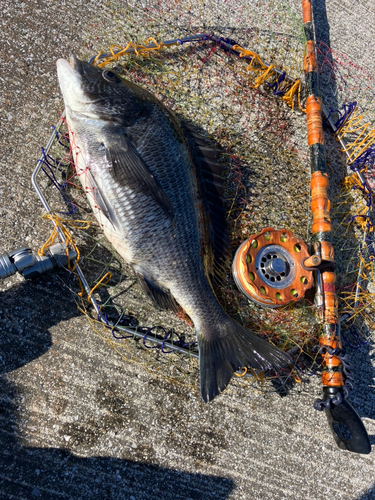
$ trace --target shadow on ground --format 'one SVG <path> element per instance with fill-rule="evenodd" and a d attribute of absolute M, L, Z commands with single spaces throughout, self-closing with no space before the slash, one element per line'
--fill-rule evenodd
<path fill-rule="evenodd" d="M 77 500 L 82 499 L 176 500 L 215 499 L 225 500 L 234 488 L 234 482 L 227 478 L 201 474 L 190 473 L 132 461 L 103 457 L 80 458 L 63 449 L 28 447 L 22 445 L 18 425 L 18 414 L 16 403 L 22 396 L 15 385 L 6 378 L 5 374 L 21 367 L 46 353 L 52 345 L 49 329 L 60 322 L 79 315 L 70 290 L 62 288 L 57 276 L 48 276 L 33 283 L 23 282 L 0 293 L 1 306 L 0 317 L 0 373 L 0 485 L 0 499 L 49 499 L 56 498 Z"/>
<path fill-rule="evenodd" d="M 27 498 L 50 499 L 55 498 L 80 500 L 91 499 L 107 500 L 111 499 L 150 500 L 226 499 L 233 489 L 234 485 L 232 480 L 220 477 L 182 472 L 161 467 L 108 457 L 79 458 L 62 449 L 26 447 L 19 444 L 17 437 L 16 409 L 14 403 L 15 391 L 11 385 L 3 382 L 1 390 L 0 413 L 1 430 L 0 435 L 0 498 Z"/>
<path fill-rule="evenodd" d="M 373 500 L 375 497 L 375 487 L 373 487 L 366 493 L 357 498 L 356 500 Z"/>

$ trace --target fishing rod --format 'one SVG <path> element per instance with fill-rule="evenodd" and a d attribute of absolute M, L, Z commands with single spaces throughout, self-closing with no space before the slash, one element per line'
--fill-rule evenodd
<path fill-rule="evenodd" d="M 306 38 L 304 65 L 305 76 L 308 141 L 310 152 L 311 180 L 311 208 L 313 216 L 311 253 L 304 242 L 295 238 L 289 231 L 266 228 L 258 235 L 254 235 L 241 244 L 236 253 L 232 266 L 233 277 L 239 289 L 252 301 L 264 307 L 276 308 L 300 300 L 315 281 L 315 296 L 314 303 L 318 322 L 322 324 L 322 333 L 319 338 L 319 344 L 322 355 L 322 373 L 323 399 L 318 399 L 313 406 L 318 410 L 325 411 L 334 438 L 339 447 L 357 453 L 368 454 L 371 450 L 368 434 L 359 415 L 347 399 L 354 384 L 348 357 L 343 355 L 340 337 L 340 323 L 349 320 L 353 314 L 347 313 L 340 319 L 338 315 L 338 300 L 335 288 L 336 277 L 335 272 L 334 250 L 331 241 L 332 228 L 330 217 L 330 203 L 327 192 L 329 184 L 325 156 L 322 117 L 322 111 L 334 133 L 339 131 L 319 96 L 318 67 L 316 58 L 311 9 L 311 0 L 302 0 L 304 33 Z M 361 276 L 361 268 L 357 279 L 355 308 L 357 307 Z M 344 139 L 340 136 L 339 140 L 349 159 L 350 155 Z M 365 180 L 357 168 L 358 181 L 363 185 Z M 292 84 L 297 81 L 285 74 L 285 79 Z"/>
<path fill-rule="evenodd" d="M 371 452 L 371 447 L 368 435 L 361 419 L 355 409 L 347 400 L 353 381 L 347 356 L 343 356 L 340 335 L 340 324 L 338 314 L 338 300 L 335 288 L 336 277 L 335 272 L 334 250 L 331 241 L 332 229 L 330 215 L 330 203 L 327 192 L 329 182 L 326 165 L 322 119 L 322 103 L 319 90 L 318 67 L 316 58 L 312 19 L 311 0 L 302 0 L 303 23 L 306 40 L 304 66 L 308 97 L 306 103 L 308 138 L 310 153 L 311 177 L 311 208 L 313 216 L 312 233 L 312 241 L 315 254 L 321 259 L 322 263 L 316 271 L 317 289 L 317 303 L 322 304 L 323 316 L 323 330 L 319 339 L 319 344 L 323 355 L 322 372 L 323 399 L 316 401 L 314 407 L 321 411 L 325 410 L 328 421 L 334 437 L 339 447 L 356 453 L 367 454 Z"/>

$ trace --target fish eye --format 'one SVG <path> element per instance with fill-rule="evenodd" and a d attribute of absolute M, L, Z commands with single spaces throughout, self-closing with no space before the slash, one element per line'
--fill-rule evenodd
<path fill-rule="evenodd" d="M 103 71 L 102 75 L 105 80 L 111 83 L 120 83 L 121 81 L 118 77 L 113 71 L 109 70 L 104 70 L 106 71 Z"/>

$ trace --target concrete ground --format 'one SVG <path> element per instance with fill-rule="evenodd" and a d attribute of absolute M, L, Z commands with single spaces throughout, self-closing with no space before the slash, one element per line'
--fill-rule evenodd
<path fill-rule="evenodd" d="M 30 284 L 17 276 L 0 283 L 0 498 L 5 499 L 118 499 L 137 500 L 168 499 L 275 500 L 280 498 L 322 500 L 328 498 L 351 500 L 375 499 L 374 454 L 363 456 L 339 450 L 329 432 L 325 416 L 312 408 L 315 398 L 320 395 L 319 377 L 312 377 L 310 383 L 282 398 L 276 394 L 247 391 L 244 397 L 236 391 L 226 392 L 209 405 L 203 404 L 196 389 L 171 384 L 162 374 L 148 373 L 143 366 L 125 361 L 114 353 L 92 330 L 85 317 L 80 314 L 69 290 L 62 286 L 58 275 L 50 275 Z M 55 68 L 55 59 L 80 53 L 94 19 L 103 12 L 107 3 L 100 0 L 47 2 L 43 0 L 0 2 L 0 139 L 1 143 L 0 164 L 0 253 L 25 245 L 38 249 L 49 236 L 51 227 L 40 219 L 41 206 L 29 182 L 42 146 L 47 143 L 61 103 Z M 372 75 L 375 68 L 373 53 L 375 10 L 371 2 L 345 0 L 323 1 L 314 2 L 315 17 L 320 21 L 318 37 Z M 375 444 L 374 351 L 371 343 L 359 350 L 351 352 L 356 384 L 350 400 L 361 415 L 370 436 L 371 444 Z M 299 13 L 299 2 L 291 2 L 292 9 Z"/>

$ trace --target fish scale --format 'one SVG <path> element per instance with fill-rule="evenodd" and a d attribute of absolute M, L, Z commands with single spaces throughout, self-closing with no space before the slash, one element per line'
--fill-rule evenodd
<path fill-rule="evenodd" d="M 151 223 L 146 225 L 155 229 L 143 234 L 143 225 L 138 231 L 137 250 L 143 252 L 145 244 L 145 239 L 155 242 L 155 236 L 161 239 L 158 245 L 153 244 L 154 252 L 163 256 L 158 259 L 161 265 L 168 266 L 172 254 L 172 262 L 179 262 L 179 266 L 175 266 L 175 272 L 169 273 L 161 284 L 170 288 L 173 283 L 185 282 L 181 278 L 181 263 L 188 258 L 196 260 L 199 255 L 201 244 L 196 222 L 196 209 L 194 205 L 194 198 L 197 199 L 197 187 L 194 181 L 193 169 L 187 170 L 183 162 L 183 152 L 186 161 L 191 161 L 185 151 L 180 151 L 176 144 L 173 131 L 160 133 L 163 128 L 170 125 L 163 113 L 157 109 L 150 117 L 150 120 L 146 120 L 134 126 L 131 135 L 135 137 L 142 137 L 142 141 L 137 141 L 138 150 L 145 162 L 151 169 L 175 207 L 175 224 L 168 221 L 166 229 L 159 227 L 155 228 Z M 151 206 L 142 206 L 137 199 L 136 204 L 139 208 L 137 216 L 141 218 L 146 216 Z M 167 170 L 165 167 L 165 156 L 171 154 L 171 150 L 174 153 Z M 154 274 L 160 269 L 148 262 L 148 270 L 155 269 Z M 174 247 L 169 244 L 172 238 L 175 243 Z M 185 188 L 181 194 L 180 186 Z M 146 217 L 145 222 L 152 222 Z M 163 260 L 167 261 L 162 264 Z"/>
<path fill-rule="evenodd" d="M 192 139 L 174 115 L 153 96 L 133 83 L 121 79 L 111 71 L 103 71 L 73 57 L 71 63 L 61 59 L 57 63 L 59 81 L 66 106 L 66 112 L 77 171 L 105 235 L 122 257 L 132 265 L 144 289 L 160 306 L 175 309 L 179 306 L 191 317 L 196 330 L 199 350 L 201 395 L 205 401 L 210 401 L 225 389 L 235 371 L 247 365 L 259 370 L 279 370 L 292 361 L 288 355 L 235 322 L 220 307 L 209 284 L 212 231 L 200 166 Z M 212 161 L 213 150 L 203 146 L 199 150 L 203 157 L 207 154 L 206 168 L 213 164 L 218 176 L 218 164 Z M 222 207 L 215 215 L 220 227 L 225 227 Z"/>

